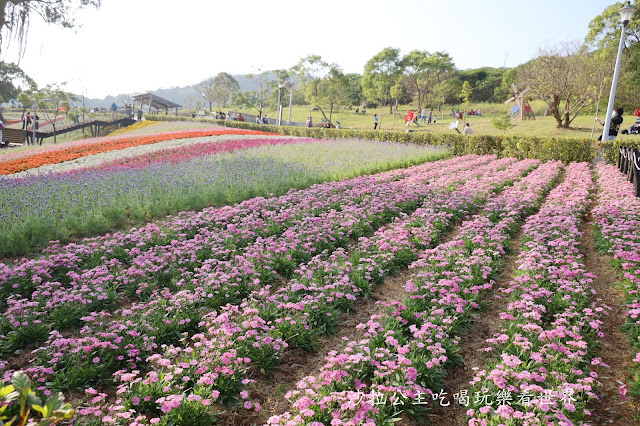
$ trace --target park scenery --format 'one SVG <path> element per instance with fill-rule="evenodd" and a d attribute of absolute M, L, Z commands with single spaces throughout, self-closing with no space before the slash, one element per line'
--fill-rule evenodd
<path fill-rule="evenodd" d="M 362 74 L 348 73 L 318 55 L 307 55 L 290 68 L 234 76 L 224 71 L 188 88 L 188 95 L 170 97 L 160 90 L 93 100 L 59 82 L 40 86 L 19 63 L 0 62 L 0 426 L 117 425 L 203 426 L 212 425 L 348 426 L 419 425 L 640 425 L 640 86 L 640 11 L 631 2 L 597 6 L 583 44 L 560 41 L 517 67 L 458 69 L 446 51 L 383 49 L 367 61 Z M 107 0 L 4 2 L 0 43 L 13 39 L 23 56 L 30 16 L 58 27 L 81 27 L 80 10 L 108 8 Z"/>

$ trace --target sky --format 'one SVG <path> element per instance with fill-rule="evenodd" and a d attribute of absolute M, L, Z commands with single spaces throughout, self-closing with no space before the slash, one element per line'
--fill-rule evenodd
<path fill-rule="evenodd" d="M 319 54 L 326 60 L 337 64 L 346 72 L 363 73 L 365 62 L 386 47 L 397 47 L 404 54 L 412 50 L 447 51 L 459 70 L 485 66 L 512 67 L 532 59 L 543 46 L 565 41 L 582 40 L 587 33 L 589 22 L 615 1 L 611 0 L 460 0 L 456 1 L 408 0 L 328 0 L 308 2 L 297 0 L 256 1 L 208 0 L 102 0 L 102 8 L 76 11 L 77 28 L 71 30 L 45 24 L 36 14 L 31 20 L 25 52 L 18 65 L 40 85 L 66 82 L 67 90 L 93 98 L 102 98 L 108 95 L 141 93 L 150 90 L 195 84 L 222 71 L 234 74 L 288 68 L 309 54 Z M 16 42 L 3 47 L 1 58 L 7 62 L 16 62 L 18 58 Z"/>

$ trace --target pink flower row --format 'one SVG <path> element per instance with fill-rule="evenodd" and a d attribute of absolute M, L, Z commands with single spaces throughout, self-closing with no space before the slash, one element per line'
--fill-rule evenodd
<path fill-rule="evenodd" d="M 40 350 L 38 365 L 31 371 L 47 377 L 61 361 L 69 363 L 70 356 L 64 354 L 91 353 L 100 348 L 113 348 L 114 364 L 133 368 L 142 360 L 140 352 L 153 353 L 158 345 L 172 338 L 159 332 L 156 322 L 161 320 L 171 332 L 195 331 L 196 326 L 194 305 L 207 306 L 213 295 L 218 296 L 214 308 L 243 298 L 243 293 L 273 277 L 273 270 L 291 263 L 291 253 L 310 257 L 333 238 L 350 238 L 343 225 L 348 218 L 357 218 L 350 231 L 366 231 L 367 224 L 385 212 L 392 215 L 399 213 L 397 205 L 414 203 L 431 191 L 423 185 L 406 184 L 402 181 L 385 182 L 382 176 L 353 179 L 348 183 L 330 184 L 282 197 L 280 206 L 274 203 L 273 209 L 259 209 L 247 211 L 243 222 L 234 216 L 235 223 L 222 223 L 223 228 L 207 229 L 200 216 L 195 221 L 200 231 L 191 238 L 174 239 L 171 230 L 165 231 L 167 243 L 148 247 L 142 242 L 117 251 L 118 246 L 113 246 L 114 257 L 101 256 L 98 266 L 81 270 L 88 257 L 81 255 L 91 248 L 70 244 L 67 251 L 54 247 L 48 260 L 35 260 L 27 271 L 37 271 L 39 280 L 31 278 L 37 285 L 30 301 L 13 296 L 8 299 L 8 337 L 29 333 L 33 327 L 45 327 L 42 318 L 56 317 L 59 312 L 68 321 L 68 313 L 80 309 L 82 323 L 86 324 L 78 338 L 62 338 L 58 332 L 53 332 L 47 344 L 54 351 Z M 459 161 L 443 162 L 411 169 L 406 173 L 427 179 L 456 171 L 466 162 L 466 167 L 475 168 L 490 159 L 472 157 Z M 128 309 L 109 313 L 108 307 L 118 300 L 113 288 L 128 288 L 135 289 L 134 296 L 146 291 L 152 302 L 135 304 Z M 61 276 L 55 269 L 60 258 L 64 259 L 69 283 L 48 281 L 47 277 Z M 14 277 L 25 274 L 24 263 L 13 268 L 6 266 L 7 273 Z M 147 241 L 160 243 L 162 232 L 152 232 Z M 162 284 L 181 291 L 173 296 Z M 220 214 L 227 220 L 230 208 L 223 208 Z M 77 364 L 94 357 L 85 356 L 73 361 Z M 104 321 L 114 317 L 123 317 L 124 321 Z M 173 276 L 178 280 L 166 282 L 166 276 Z M 342 206 L 340 214 L 332 209 L 337 205 Z M 513 160 L 499 160 L 495 164 L 505 164 Z M 227 300 L 229 294 L 237 295 L 237 299 Z M 119 234 L 118 239 L 127 242 L 127 237 Z M 178 228 L 186 223 L 179 219 Z M 272 237 L 270 229 L 278 232 Z M 204 258 L 197 259 L 201 251 Z"/>
<path fill-rule="evenodd" d="M 384 424 L 404 410 L 415 413 L 419 407 L 410 403 L 421 398 L 425 401 L 432 400 L 434 389 L 440 390 L 445 365 L 455 358 L 458 330 L 478 304 L 482 291 L 492 286 L 491 276 L 499 264 L 508 235 L 520 218 L 532 209 L 562 167 L 559 163 L 547 163 L 499 195 L 491 196 L 487 202 L 485 214 L 477 215 L 462 224 L 460 237 L 426 252 L 412 266 L 416 271 L 406 285 L 407 296 L 404 301 L 396 301 L 388 305 L 388 315 L 374 315 L 368 323 L 357 326 L 363 333 L 362 339 L 347 342 L 345 350 L 331 352 L 326 359 L 326 363 L 317 377 L 308 377 L 298 384 L 298 390 L 290 392 L 286 397 L 293 401 L 293 411 L 270 418 L 269 424 L 295 425 L 300 424 Z M 520 173 L 538 164 L 534 159 L 514 165 L 522 167 Z"/>
<path fill-rule="evenodd" d="M 634 377 L 630 389 L 633 394 L 640 396 L 640 358 L 640 206 L 640 198 L 635 196 L 633 185 L 627 181 L 626 177 L 615 166 L 600 164 L 597 168 L 599 195 L 598 204 L 592 211 L 596 229 L 596 242 L 601 249 L 613 257 L 615 267 L 623 279 L 626 303 L 626 323 L 625 328 L 629 336 L 635 355 L 633 361 L 637 363 L 634 369 Z"/>
<path fill-rule="evenodd" d="M 523 228 L 524 248 L 518 259 L 518 273 L 503 291 L 511 300 L 499 317 L 504 321 L 503 329 L 487 341 L 489 345 L 482 350 L 497 355 L 491 358 L 484 369 L 479 371 L 471 383 L 475 394 L 494 396 L 487 400 L 476 400 L 468 412 L 470 425 L 496 425 L 511 422 L 526 424 L 572 424 L 583 421 L 585 415 L 589 415 L 586 405 L 589 400 L 596 397 L 593 390 L 597 376 L 589 367 L 601 363 L 598 358 L 592 358 L 597 339 L 602 336 L 601 330 L 604 308 L 592 301 L 594 291 L 591 285 L 595 276 L 587 272 L 580 251 L 581 234 L 579 228 L 582 216 L 586 213 L 594 186 L 589 165 L 585 163 L 572 163 L 567 168 L 564 182 L 552 191 L 538 213 L 528 219 Z M 494 395 L 503 395 L 500 400 Z"/>
<path fill-rule="evenodd" d="M 165 149 L 131 158 L 114 160 L 110 162 L 101 164 L 92 168 L 93 169 L 109 171 L 124 169 L 137 169 L 146 167 L 154 163 L 178 163 L 193 158 L 197 158 L 223 152 L 234 151 L 254 148 L 266 145 L 280 145 L 317 143 L 323 141 L 319 139 L 301 138 L 266 138 L 262 139 L 243 139 L 218 141 L 214 140 Z M 81 169 L 84 172 L 88 169 Z"/>
<path fill-rule="evenodd" d="M 197 342 L 194 349 L 171 348 L 164 356 L 149 358 L 156 368 L 143 379 L 137 374 L 124 376 L 120 390 L 131 400 L 148 396 L 154 377 L 172 377 L 163 383 L 164 392 L 179 395 L 193 386 L 192 392 L 210 402 L 214 391 L 217 399 L 223 398 L 232 399 L 235 395 L 224 389 L 221 382 L 229 383 L 234 378 L 238 387 L 234 389 L 237 394 L 246 380 L 242 378 L 248 362 L 265 370 L 276 365 L 281 353 L 289 345 L 303 346 L 312 343 L 317 336 L 319 323 L 330 324 L 337 320 L 337 311 L 349 309 L 354 298 L 367 291 L 367 287 L 391 270 L 391 260 L 415 248 L 410 238 L 428 234 L 433 239 L 438 231 L 430 223 L 446 224 L 452 214 L 432 213 L 435 208 L 457 211 L 470 203 L 469 188 L 473 188 L 478 199 L 483 199 L 482 191 L 492 190 L 500 181 L 505 182 L 522 172 L 522 168 L 512 168 L 510 176 L 498 170 L 514 160 L 501 160 L 466 172 L 439 179 L 441 187 L 432 184 L 426 187 L 416 183 L 416 188 L 423 187 L 435 193 L 427 198 L 430 208 L 422 208 L 405 220 L 395 223 L 389 230 L 381 229 L 372 239 L 362 238 L 350 257 L 341 249 L 317 256 L 297 270 L 292 281 L 272 295 L 268 289 L 254 292 L 250 302 L 237 307 L 227 305 L 219 315 L 206 315 L 203 325 L 208 332 L 193 337 Z M 485 175 L 485 179 L 471 181 L 448 197 L 441 191 L 457 181 Z M 180 407 L 154 407 L 152 403 L 141 408 L 152 411 L 156 409 L 168 415 Z M 130 418 L 136 415 L 137 408 L 132 411 L 117 413 L 117 417 Z M 207 379 L 192 384 L 194 374 Z M 245 406 L 251 406 L 251 402 L 241 393 Z M 218 360 L 231 360 L 220 365 Z M 86 412 L 95 414 L 95 408 Z M 352 222 L 357 226 L 358 221 L 353 218 Z"/>

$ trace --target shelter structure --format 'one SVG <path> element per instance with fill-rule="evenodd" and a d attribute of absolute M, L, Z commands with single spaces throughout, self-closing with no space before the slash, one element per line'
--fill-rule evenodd
<path fill-rule="evenodd" d="M 144 110 L 144 106 L 147 105 L 147 112 L 151 113 L 153 107 L 157 111 L 165 110 L 166 115 L 170 109 L 174 109 L 177 116 L 178 111 L 182 106 L 152 93 L 148 92 L 148 93 L 139 94 L 133 96 L 133 110 L 140 109 Z"/>

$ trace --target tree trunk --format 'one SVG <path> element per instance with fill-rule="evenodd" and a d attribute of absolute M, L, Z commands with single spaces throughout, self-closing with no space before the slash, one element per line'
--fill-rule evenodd
<path fill-rule="evenodd" d="M 558 129 L 559 128 L 561 128 L 563 124 L 562 123 L 562 117 L 560 116 L 559 109 L 559 99 L 555 96 L 554 96 L 550 104 L 548 101 L 547 104 L 549 108 L 549 113 L 553 116 L 556 121 Z"/>
<path fill-rule="evenodd" d="M 568 129 L 571 121 L 570 118 L 570 112 L 571 96 L 568 96 L 565 100 L 564 112 L 563 117 L 563 127 Z"/>
<path fill-rule="evenodd" d="M 325 113 L 321 107 L 317 105 L 314 106 L 317 107 L 322 114 L 324 119 L 330 123 L 330 127 L 332 128 L 334 127 L 330 120 L 331 119 L 328 119 Z"/>

